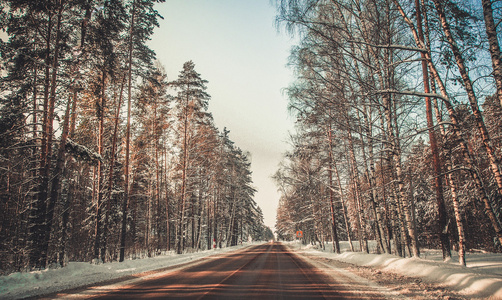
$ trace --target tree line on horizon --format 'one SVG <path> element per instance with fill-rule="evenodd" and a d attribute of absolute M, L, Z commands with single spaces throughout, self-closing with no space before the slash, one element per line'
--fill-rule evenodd
<path fill-rule="evenodd" d="M 256 191 L 252 185 L 250 154 L 234 145 L 226 128 L 222 131 L 216 128 L 212 115 L 207 111 L 210 95 L 206 92 L 207 82 L 195 70 L 192 60 L 185 63 L 176 80 L 169 81 L 160 63 L 155 61 L 155 54 L 147 45 L 161 17 L 154 6 L 164 0 L 0 0 L 0 30 L 7 32 L 8 40 L 0 42 L 0 257 L 0 274 L 62 266 L 69 261 L 92 261 L 96 263 L 157 255 L 169 251 L 179 253 L 236 245 L 242 241 L 270 239 L 272 232 L 263 223 L 263 214 L 253 199 Z"/>
<path fill-rule="evenodd" d="M 281 193 L 276 226 L 278 238 L 293 239 L 297 230 L 303 230 L 305 242 L 318 243 L 323 247 L 327 241 L 333 242 L 333 252 L 340 252 L 339 240 L 348 240 L 352 250 L 420 257 L 420 247 L 441 248 L 445 260 L 450 258 L 452 248 L 458 251 L 460 264 L 465 265 L 465 251 L 479 249 L 502 252 L 502 178 L 501 174 L 502 116 L 502 68 L 499 39 L 501 35 L 502 9 L 501 2 L 488 0 L 470 1 L 434 0 L 277 0 L 277 25 L 298 38 L 298 43 L 291 51 L 290 62 L 295 71 L 296 79 L 286 90 L 289 100 L 289 107 L 296 120 L 295 130 L 290 139 L 292 150 L 286 153 L 274 177 Z M 369 239 L 376 240 L 376 249 L 369 249 Z M 357 240 L 359 247 L 355 248 L 352 242 Z"/>

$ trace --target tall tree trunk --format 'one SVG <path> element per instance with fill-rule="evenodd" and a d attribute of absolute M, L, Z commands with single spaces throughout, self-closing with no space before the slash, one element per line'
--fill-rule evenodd
<path fill-rule="evenodd" d="M 398 197 L 397 201 L 398 207 L 402 208 L 405 220 L 407 230 L 411 240 L 411 247 L 414 257 L 419 257 L 420 254 L 417 242 L 417 238 L 412 219 L 408 200 L 404 188 L 403 173 L 401 163 L 401 151 L 398 140 L 394 131 L 395 130 L 393 125 L 394 121 L 393 116 L 393 108 L 390 99 L 390 95 L 386 94 L 383 97 L 383 107 L 385 114 L 387 125 L 387 132 L 392 151 L 393 166 L 395 170 L 396 182 L 398 189 Z M 407 238 L 404 242 L 408 245 Z M 402 202 L 402 206 L 398 205 Z"/>
<path fill-rule="evenodd" d="M 443 197 L 443 187 L 442 178 L 443 178 L 440 164 L 441 164 L 439 156 L 436 138 L 434 129 L 434 125 L 432 111 L 432 106 L 430 97 L 425 97 L 427 123 L 429 135 L 429 140 L 433 159 L 434 181 L 438 214 L 438 235 L 439 233 L 442 248 L 443 260 L 446 260 L 451 258 L 450 244 L 448 234 L 447 225 L 448 227 L 447 213 Z M 422 67 L 424 90 L 426 94 L 430 93 L 428 70 L 426 58 L 424 52 L 421 52 L 422 62 L 421 61 Z M 422 27 L 422 15 L 420 5 L 420 0 L 415 0 L 418 33 L 420 41 L 423 45 L 425 45 Z"/>
<path fill-rule="evenodd" d="M 29 263 L 30 267 L 37 269 L 45 268 L 48 253 L 49 241 L 52 224 L 54 205 L 50 199 L 48 200 L 50 169 L 51 165 L 50 160 L 52 153 L 53 125 L 54 119 L 56 85 L 57 81 L 59 54 L 59 45 L 61 37 L 61 32 L 60 32 L 64 2 L 59 0 L 57 8 L 57 14 L 56 33 L 53 56 L 51 61 L 51 47 L 52 17 L 49 10 L 47 37 L 47 47 L 45 88 L 44 95 L 44 111 L 42 127 L 42 140 L 40 160 L 40 176 L 38 192 L 38 196 L 32 208 L 30 217 L 32 224 L 30 229 L 29 242 L 30 246 Z M 52 67 L 52 74 L 49 72 Z"/>
<path fill-rule="evenodd" d="M 337 179 L 337 183 L 340 191 L 340 200 L 342 207 L 342 211 L 344 218 L 345 227 L 346 227 L 347 236 L 351 251 L 354 252 L 354 249 L 351 237 L 349 219 L 347 213 L 347 211 L 344 200 L 345 198 L 338 169 L 338 168 L 335 161 L 333 161 L 333 169 L 335 173 Z"/>
<path fill-rule="evenodd" d="M 68 227 L 70 212 L 70 200 L 69 198 L 71 193 L 69 179 L 67 178 L 62 185 L 62 193 L 61 197 L 63 201 L 62 207 L 63 209 L 61 224 L 61 230 L 59 238 L 59 249 L 58 260 L 60 267 L 65 267 L 66 244 L 68 237 L 67 238 L 68 232 Z M 64 168 L 63 174 L 65 178 L 67 174 L 66 168 Z"/>
<path fill-rule="evenodd" d="M 219 220 L 218 216 L 219 210 L 219 200 L 221 196 L 221 190 L 219 187 L 218 191 L 217 196 L 214 202 L 213 215 L 214 224 L 213 231 L 213 247 L 216 248 L 218 243 L 219 248 L 221 248 L 221 244 L 219 244 L 218 232 L 219 230 L 220 225 L 218 221 Z"/>
<path fill-rule="evenodd" d="M 120 262 L 124 261 L 126 244 L 126 232 L 127 214 L 129 198 L 129 172 L 130 140 L 131 112 L 132 90 L 132 66 L 133 44 L 133 32 L 135 24 L 136 6 L 136 0 L 133 0 L 132 6 L 131 22 L 129 30 L 128 60 L 128 91 L 127 118 L 125 154 L 124 179 L 124 197 L 121 210 L 122 212 L 121 231 L 120 238 L 120 249 L 119 260 Z"/>
<path fill-rule="evenodd" d="M 51 164 L 49 162 L 52 155 L 53 135 L 54 128 L 53 130 L 55 116 L 56 96 L 57 78 L 58 72 L 60 44 L 61 38 L 61 34 L 62 15 L 65 3 L 64 0 L 59 0 L 56 30 L 55 45 L 53 62 L 51 80 L 51 85 L 48 109 L 46 133 L 47 139 L 46 151 L 48 159 L 45 166 L 44 177 L 46 176 L 49 181 L 50 169 Z M 47 254 L 52 226 L 53 222 L 55 202 L 56 198 L 49 198 L 45 219 L 45 225 L 43 245 L 43 253 Z M 48 180 L 47 184 L 49 184 Z M 47 193 L 45 193 L 46 197 Z"/>
<path fill-rule="evenodd" d="M 352 180 L 354 188 L 354 197 L 356 209 L 357 213 L 359 236 L 362 251 L 369 253 L 368 243 L 366 231 L 366 222 L 364 216 L 364 205 L 363 205 L 360 193 L 359 175 L 357 169 L 357 164 L 354 147 L 352 135 L 350 128 L 348 112 L 346 110 L 345 115 L 346 123 L 348 132 L 347 133 L 347 137 L 349 149 L 349 157 L 352 167 Z"/>
<path fill-rule="evenodd" d="M 184 234 L 183 225 L 185 217 L 186 203 L 187 174 L 188 164 L 188 122 L 188 108 L 189 100 L 187 97 L 186 102 L 186 107 L 184 108 L 186 111 L 184 117 L 183 141 L 182 158 L 182 168 L 181 185 L 182 183 L 180 194 L 181 198 L 178 205 L 178 216 L 179 220 L 177 232 L 176 249 L 177 254 L 181 254 L 184 247 Z"/>
<path fill-rule="evenodd" d="M 231 242 L 233 233 L 233 228 L 235 220 L 235 209 L 236 211 L 235 204 L 235 200 L 233 192 L 231 192 L 232 197 L 231 200 L 232 201 L 231 206 L 230 214 L 229 225 L 227 229 L 226 238 L 227 247 L 230 246 L 232 246 Z"/>
<path fill-rule="evenodd" d="M 465 237 L 463 227 L 461 214 L 459 210 L 459 203 L 457 193 L 457 186 L 455 181 L 453 178 L 452 168 L 453 162 L 450 154 L 448 153 L 445 159 L 445 164 L 447 172 L 448 185 L 450 188 L 451 197 L 455 212 L 455 216 L 457 227 L 459 243 L 459 249 L 458 253 L 459 257 L 459 263 L 465 266 Z M 430 40 L 428 16 L 426 11 L 425 0 L 421 0 L 422 8 L 423 6 L 422 12 L 424 24 L 424 28 L 425 42 L 424 46 L 428 53 L 430 53 Z M 445 127 L 443 123 L 441 111 L 439 109 L 437 98 L 433 98 L 433 106 L 437 121 L 443 141 L 446 141 L 447 137 Z M 437 93 L 435 84 L 433 79 L 431 82 L 431 92 L 435 94 Z M 431 75 L 431 78 L 434 78 L 431 70 L 428 70 Z M 447 149 L 447 151 L 451 151 L 451 149 Z"/>
<path fill-rule="evenodd" d="M 170 217 L 171 217 L 170 211 L 169 190 L 167 182 L 168 182 L 168 175 L 167 154 L 167 150 L 166 148 L 164 156 L 165 164 L 165 188 L 166 208 L 166 226 L 167 238 L 166 236 L 167 242 L 166 240 L 167 246 L 167 251 L 171 251 L 171 242 L 170 244 L 171 238 L 171 237 Z"/>
<path fill-rule="evenodd" d="M 38 257 L 39 252 L 36 248 L 36 241 L 37 232 L 39 227 L 36 222 L 37 218 L 42 212 L 43 205 L 38 200 L 41 185 L 40 182 L 40 173 L 42 160 L 39 156 L 37 160 L 37 154 L 41 155 L 38 150 L 43 148 L 40 142 L 37 123 L 38 121 L 38 111 L 39 109 L 37 101 L 37 96 L 38 92 L 37 85 L 37 67 L 34 67 L 33 92 L 33 109 L 32 113 L 33 119 L 33 131 L 32 135 L 33 139 L 33 146 L 31 151 L 32 157 L 30 161 L 31 175 L 34 180 L 38 185 L 34 188 L 39 190 L 31 196 L 31 203 L 29 211 L 29 217 L 28 221 L 30 226 L 28 232 L 28 251 L 29 267 L 31 268 L 35 267 L 40 260 Z M 15 229 L 19 231 L 19 226 Z M 10 188 L 7 189 L 8 192 Z M 8 172 L 9 176 L 10 172 Z"/>
<path fill-rule="evenodd" d="M 497 89 L 497 96 L 499 100 L 500 105 L 502 106 L 502 59 L 500 51 L 500 47 L 497 35 L 497 29 L 493 17 L 492 0 L 482 0 L 483 12 L 485 23 L 485 27 L 488 40 L 489 44 L 489 49 L 491 56 L 493 71 L 492 76 L 494 77 Z"/>
<path fill-rule="evenodd" d="M 361 144 L 362 154 L 364 162 L 365 170 L 365 176 L 370 189 L 369 196 L 369 200 L 374 217 L 376 238 L 379 249 L 385 252 L 385 250 L 383 238 L 384 234 L 381 228 L 381 215 L 379 210 L 377 207 L 377 202 L 378 196 L 376 190 L 376 182 L 374 178 L 374 174 L 373 143 L 371 140 L 372 134 L 370 115 L 368 112 L 366 103 L 364 104 L 362 109 L 363 111 L 363 116 L 364 124 L 362 127 L 364 128 L 365 134 L 361 131 L 359 132 Z M 370 140 L 366 144 L 365 142 L 364 134 Z M 367 144 L 369 154 L 369 159 L 365 149 Z M 358 112 L 358 118 L 361 119 Z"/>
<path fill-rule="evenodd" d="M 148 258 L 149 257 L 151 257 L 151 244 L 150 240 L 151 224 L 151 217 L 152 203 L 153 193 L 152 182 L 150 179 L 148 182 L 146 202 L 147 202 L 145 221 L 144 243 L 144 247 L 147 251 Z"/>
<path fill-rule="evenodd" d="M 75 88 L 72 93 L 73 93 L 73 100 L 70 117 L 71 117 L 70 122 L 69 134 L 69 138 L 73 139 L 74 137 L 75 132 L 77 115 L 76 111 L 77 105 L 77 95 L 78 93 Z"/>
<path fill-rule="evenodd" d="M 77 78 L 72 82 L 71 95 L 68 102 L 63 123 L 63 130 L 60 141 L 51 190 L 51 199 L 52 197 L 57 204 L 58 200 L 58 193 L 60 185 L 61 177 L 66 178 L 66 183 L 63 187 L 63 211 L 61 223 L 61 229 L 59 247 L 59 263 L 62 268 L 64 265 L 64 259 L 66 248 L 66 244 L 70 211 L 70 183 L 66 177 L 68 172 L 65 167 L 66 161 L 65 149 L 68 138 L 72 137 L 75 129 L 76 119 L 77 95 L 78 95 Z M 81 40 L 78 53 L 74 58 L 77 61 L 71 71 L 72 76 L 77 77 L 80 69 L 80 63 L 83 51 L 85 50 L 85 40 L 88 21 L 91 15 L 91 9 L 87 8 L 80 30 L 81 36 Z"/>
<path fill-rule="evenodd" d="M 355 173 L 353 169 L 354 167 L 349 157 L 347 157 L 348 163 L 348 171 L 349 173 L 350 183 L 349 183 L 352 195 L 353 208 L 355 221 L 356 233 L 359 244 L 359 251 L 363 252 L 363 236 L 361 223 L 361 219 L 358 202 L 357 195 L 356 186 L 354 177 L 354 173 Z"/>
<path fill-rule="evenodd" d="M 37 196 L 31 206 L 29 219 L 31 224 L 29 226 L 28 244 L 29 248 L 29 267 L 35 269 L 41 269 L 45 268 L 45 263 L 46 256 L 42 248 L 42 242 L 44 235 L 44 224 L 46 212 L 46 206 L 48 183 L 48 177 L 45 173 L 46 166 L 48 162 L 49 157 L 46 152 L 47 146 L 47 122 L 50 85 L 51 51 L 51 38 L 53 26 L 52 21 L 52 14 L 49 14 L 47 23 L 46 46 L 45 71 L 43 112 L 42 123 L 41 141 L 39 157 L 39 162 Z"/>
<path fill-rule="evenodd" d="M 51 51 L 51 39 L 53 28 L 52 14 L 49 12 L 46 31 L 46 48 L 44 90 L 43 113 L 42 117 L 40 150 L 39 157 L 38 184 L 36 198 L 31 206 L 29 219 L 30 223 L 29 228 L 28 244 L 29 248 L 29 264 L 30 268 L 39 269 L 45 268 L 46 264 L 46 255 L 43 250 L 42 241 L 44 237 L 44 226 L 46 211 L 48 187 L 48 175 L 45 171 L 49 158 L 47 154 L 47 131 L 49 99 L 50 87 Z"/>
<path fill-rule="evenodd" d="M 387 194 L 386 183 L 385 169 L 386 167 L 390 169 L 391 162 L 391 153 L 387 149 L 387 153 L 384 152 L 388 146 L 386 143 L 382 143 L 381 148 L 382 155 L 380 159 L 380 175 L 382 183 L 382 198 L 384 206 L 384 223 L 386 235 L 388 238 L 386 241 L 386 245 L 387 253 L 392 254 L 391 239 L 391 235 L 394 234 L 394 243 L 396 247 L 396 254 L 399 253 L 397 245 L 398 245 L 396 236 L 397 236 L 394 230 L 396 228 L 393 222 L 394 219 L 392 215 L 392 212 L 389 208 L 389 203 Z M 381 106 L 378 110 L 380 122 L 380 127 L 382 131 L 382 140 L 386 141 L 388 140 L 385 127 L 385 116 L 382 110 Z M 390 177 L 392 177 L 392 172 L 389 173 Z"/>
<path fill-rule="evenodd" d="M 64 116 L 63 125 L 63 131 L 61 135 L 57 156 L 56 161 L 56 165 L 53 171 L 54 175 L 51 186 L 51 192 L 50 196 L 51 200 L 55 205 L 56 201 L 57 203 L 60 186 L 60 180 L 63 175 L 66 156 L 65 154 L 66 144 L 69 132 L 69 118 L 72 100 L 70 98 L 67 103 L 66 111 Z M 57 259 L 56 255 L 51 263 L 55 263 Z"/>
<path fill-rule="evenodd" d="M 131 218 L 130 231 L 130 235 L 132 243 L 132 254 L 133 258 L 136 258 L 137 253 L 142 251 L 139 244 L 138 229 L 138 216 L 137 201 L 133 201 L 130 197 L 128 205 L 127 210 L 130 211 Z M 129 195 L 132 194 L 135 180 L 135 173 L 132 173 L 129 191 Z"/>
<path fill-rule="evenodd" d="M 155 222 L 155 228 L 157 243 L 156 249 L 160 249 L 160 213 L 161 215 L 160 206 L 160 201 L 161 195 L 160 191 L 161 183 L 161 177 L 160 173 L 161 166 L 159 162 L 159 149 L 160 139 L 157 133 L 158 129 L 157 128 L 157 100 L 155 100 L 154 107 L 154 125 L 153 131 L 155 139 L 154 138 L 155 143 L 154 147 L 155 155 L 155 203 L 156 207 Z"/>
<path fill-rule="evenodd" d="M 193 197 L 193 201 L 191 203 L 191 247 L 193 250 L 195 243 L 195 226 L 196 208 L 197 200 L 195 199 L 199 198 L 194 195 Z M 199 192 L 200 194 L 200 189 Z"/>
<path fill-rule="evenodd" d="M 331 222 L 332 236 L 333 252 L 340 253 L 340 248 L 338 235 L 337 228 L 335 212 L 334 201 L 334 197 L 333 176 L 332 171 L 333 167 L 332 142 L 332 130 L 331 123 L 328 127 L 328 141 L 329 145 L 328 154 L 329 163 L 328 170 L 329 188 L 330 210 Z"/>
<path fill-rule="evenodd" d="M 121 85 L 119 94 L 118 98 L 118 102 L 116 105 L 116 109 L 114 117 L 114 127 L 112 139 L 112 147 L 110 157 L 108 180 L 107 197 L 107 205 L 106 214 L 103 227 L 104 232 L 110 231 L 108 227 L 110 217 L 111 203 L 113 197 L 112 193 L 114 178 L 115 159 L 116 153 L 118 135 L 118 131 L 120 115 L 123 97 L 123 91 L 126 77 L 125 73 L 121 81 Z M 101 253 L 101 257 L 104 258 L 106 251 L 108 239 L 108 235 L 105 234 L 104 236 L 102 248 Z"/>
<path fill-rule="evenodd" d="M 453 177 L 453 173 L 452 168 L 453 163 L 450 152 L 446 154 L 445 164 L 447 171 L 448 184 L 450 188 L 451 198 L 453 204 L 458 236 L 458 248 L 459 264 L 466 266 L 465 253 L 466 243 L 465 239 L 465 235 L 463 227 L 463 219 L 462 215 L 460 211 L 460 206 L 457 191 L 457 186 L 456 182 Z M 443 139 L 446 139 L 446 131 L 442 122 L 441 114 L 438 106 L 437 99 L 433 99 L 433 106 L 435 111 L 437 122 L 438 122 Z M 434 84 L 432 86 L 433 93 L 435 93 Z M 449 148 L 448 151 L 452 151 Z"/>
<path fill-rule="evenodd" d="M 206 202 L 206 225 L 207 223 L 206 232 L 207 246 L 207 250 L 210 250 L 212 246 L 211 237 L 212 228 L 211 209 L 211 202 L 209 197 L 208 200 Z M 213 203 L 214 201 L 214 194 L 213 196 Z M 214 192 L 214 187 L 213 190 Z"/>
<path fill-rule="evenodd" d="M 389 208 L 389 202 L 391 203 L 390 206 L 392 206 L 392 201 L 388 201 L 387 191 L 386 186 L 386 177 L 384 173 L 384 166 L 383 161 L 385 160 L 387 165 L 390 165 L 390 161 L 383 158 L 382 157 L 380 167 L 380 175 L 382 182 L 382 197 L 384 204 L 384 221 L 386 236 L 389 238 L 386 241 L 386 245 L 387 253 L 392 254 L 391 235 L 393 235 L 393 239 L 397 255 L 401 254 L 398 250 L 397 236 L 399 236 L 395 230 L 397 225 L 394 223 L 393 210 Z"/>
<path fill-rule="evenodd" d="M 96 211 L 95 220 L 95 229 L 94 252 L 94 258 L 97 262 L 100 258 L 100 246 L 102 238 L 103 216 L 102 217 L 103 186 L 103 162 L 99 159 L 97 167 L 97 182 L 96 186 L 97 192 Z M 101 158 L 103 153 L 104 139 L 104 125 L 105 103 L 105 87 L 106 75 L 104 70 L 102 71 L 101 86 L 101 93 L 100 98 L 97 104 L 98 132 L 98 153 Z M 104 262 L 104 257 L 101 257 L 101 262 Z"/>

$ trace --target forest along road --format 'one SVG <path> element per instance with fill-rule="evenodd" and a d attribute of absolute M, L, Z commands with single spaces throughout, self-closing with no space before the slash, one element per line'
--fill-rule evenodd
<path fill-rule="evenodd" d="M 129 284 L 117 285 L 102 287 L 72 295 L 65 294 L 64 298 L 108 299 L 168 299 L 172 298 L 199 299 L 354 299 L 389 299 L 375 287 L 348 280 L 341 272 L 339 276 L 334 274 L 327 275 L 301 257 L 291 252 L 282 243 L 274 242 L 251 247 L 242 250 L 219 256 L 213 256 L 210 260 L 160 275 L 151 279 L 139 280 Z"/>

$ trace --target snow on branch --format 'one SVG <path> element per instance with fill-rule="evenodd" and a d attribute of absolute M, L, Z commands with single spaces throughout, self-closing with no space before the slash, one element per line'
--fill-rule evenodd
<path fill-rule="evenodd" d="M 377 90 L 370 93 L 367 93 L 366 96 L 381 94 L 396 94 L 413 96 L 424 97 L 436 98 L 440 99 L 444 101 L 449 101 L 449 99 L 441 95 L 434 93 L 428 93 L 413 91 L 401 91 L 389 89 L 384 89 L 386 90 Z"/>
<path fill-rule="evenodd" d="M 443 121 L 436 124 L 435 124 L 431 127 L 422 128 L 417 130 L 416 129 L 416 134 L 420 134 L 424 132 L 429 131 L 431 129 L 435 129 L 440 126 L 442 125 L 446 125 L 455 126 L 457 125 L 451 122 L 445 121 Z"/>
<path fill-rule="evenodd" d="M 372 47 L 378 48 L 393 49 L 405 50 L 412 51 L 423 52 L 427 52 L 427 50 L 422 48 L 406 46 L 402 45 L 394 44 L 381 45 L 373 44 L 361 41 L 350 40 L 346 41 L 350 43 L 363 44 Z"/>
<path fill-rule="evenodd" d="M 68 138 L 65 147 L 66 151 L 78 160 L 81 160 L 87 162 L 92 165 L 97 165 L 98 161 L 103 161 L 103 159 L 101 155 L 95 152 L 84 146 L 79 144 Z"/>

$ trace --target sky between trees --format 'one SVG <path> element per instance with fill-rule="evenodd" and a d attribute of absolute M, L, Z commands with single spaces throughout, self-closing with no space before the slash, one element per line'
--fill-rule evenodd
<path fill-rule="evenodd" d="M 242 150 L 251 152 L 253 179 L 254 185 L 258 190 L 255 199 L 263 210 L 266 226 L 275 227 L 276 210 L 279 196 L 276 187 L 270 177 L 275 172 L 283 154 L 287 150 L 288 131 L 292 129 L 292 118 L 288 117 L 286 96 L 281 91 L 292 81 L 292 70 L 287 66 L 290 49 L 294 41 L 288 34 L 279 31 L 275 25 L 276 7 L 268 0 L 243 1 L 225 0 L 175 0 L 155 5 L 164 20 L 160 20 L 160 28 L 156 29 L 150 44 L 158 59 L 165 67 L 169 80 L 174 79 L 185 61 L 192 60 L 201 76 L 208 81 L 208 92 L 212 97 L 209 107 L 215 118 L 215 123 L 221 130 L 226 126 L 230 131 L 230 136 Z"/>

